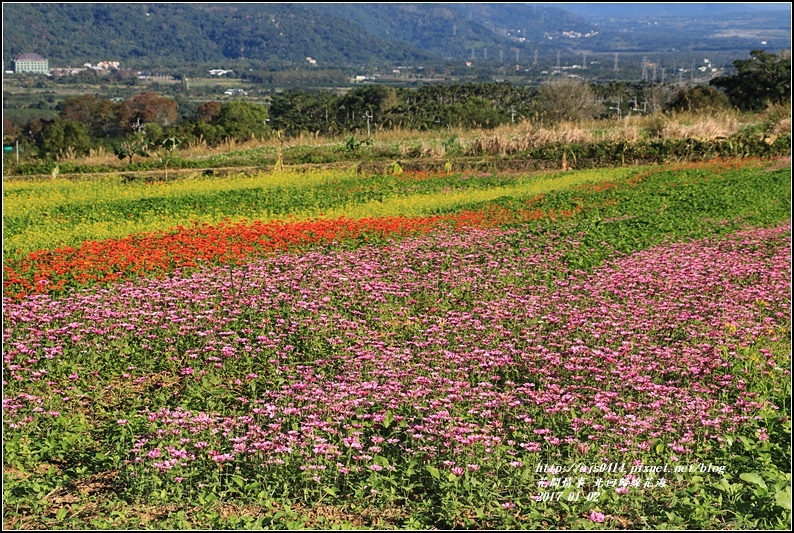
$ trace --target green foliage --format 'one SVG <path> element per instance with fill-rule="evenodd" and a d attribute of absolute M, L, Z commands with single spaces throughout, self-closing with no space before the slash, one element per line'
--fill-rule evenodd
<path fill-rule="evenodd" d="M 212 120 L 212 124 L 220 128 L 225 132 L 225 136 L 240 141 L 245 141 L 253 138 L 266 138 L 270 130 L 267 125 L 268 113 L 264 106 L 244 101 L 235 101 L 222 104 L 218 113 Z"/>
<path fill-rule="evenodd" d="M 42 133 L 41 149 L 43 153 L 50 157 L 57 159 L 63 158 L 67 153 L 72 152 L 73 155 L 83 156 L 88 155 L 91 147 L 91 143 L 86 126 L 73 120 L 61 119 L 59 118 L 45 128 Z"/>
<path fill-rule="evenodd" d="M 754 50 L 750 53 L 751 59 L 736 60 L 733 64 L 737 71 L 737 75 L 714 78 L 709 85 L 722 89 L 733 105 L 745 110 L 760 110 L 771 104 L 782 104 L 791 101 L 791 58 L 789 54 L 782 54 L 778 56 L 766 52 L 762 50 Z"/>
<path fill-rule="evenodd" d="M 145 138 L 143 132 L 136 132 L 120 143 L 115 149 L 116 156 L 120 159 L 129 159 L 129 164 L 132 164 L 134 156 L 146 157 L 150 157 L 149 147 L 149 143 Z"/>
<path fill-rule="evenodd" d="M 339 97 L 329 93 L 316 93 L 296 90 L 273 96 L 269 110 L 273 128 L 283 130 L 287 136 L 296 136 L 302 133 L 310 133 L 319 132 L 325 135 L 332 135 L 341 131 L 342 127 L 338 119 Z"/>
<path fill-rule="evenodd" d="M 345 143 L 345 150 L 355 153 L 359 153 L 361 146 L 369 146 L 373 142 L 371 138 L 367 138 L 360 141 L 356 140 L 355 136 L 351 136 Z"/>
<path fill-rule="evenodd" d="M 180 140 L 174 137 L 170 137 L 159 143 L 160 145 L 155 154 L 158 160 L 161 164 L 165 172 L 165 180 L 168 181 L 168 169 L 170 165 L 172 165 L 176 158 L 175 151 L 177 146 L 181 144 Z"/>
<path fill-rule="evenodd" d="M 705 86 L 699 85 L 697 86 L 680 90 L 670 102 L 665 105 L 665 111 L 691 112 L 706 111 L 718 111 L 723 110 L 729 107 L 729 102 L 727 97 L 722 93 L 710 86 Z"/>

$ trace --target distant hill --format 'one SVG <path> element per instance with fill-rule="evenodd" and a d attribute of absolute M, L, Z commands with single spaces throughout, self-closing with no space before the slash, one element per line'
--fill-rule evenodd
<path fill-rule="evenodd" d="M 120 61 L 124 67 L 142 69 L 207 65 L 226 68 L 241 66 L 264 70 L 315 68 L 306 58 L 316 61 L 316 68 L 438 64 L 475 58 L 481 65 L 511 58 L 514 51 L 523 58 L 539 51 L 541 57 L 558 57 L 560 52 L 576 57 L 588 53 L 720 50 L 740 58 L 754 48 L 766 46 L 773 50 L 790 47 L 791 18 L 773 10 L 787 8 L 789 4 L 594 4 L 456 3 L 215 3 L 193 4 L 157 3 L 3 3 L 3 60 L 7 69 L 13 56 L 31 51 L 47 58 L 51 67 L 80 66 L 85 62 Z M 646 20 L 651 15 L 668 17 L 658 23 Z"/>
<path fill-rule="evenodd" d="M 312 9 L 348 20 L 363 29 L 388 41 L 413 46 L 429 52 L 438 57 L 469 58 L 473 48 L 478 58 L 483 58 L 484 51 L 490 47 L 491 58 L 496 57 L 497 50 L 540 46 L 551 48 L 564 46 L 548 41 L 546 34 L 558 34 L 563 31 L 589 31 L 594 28 L 576 15 L 553 7 L 522 4 L 466 4 L 454 3 L 432 4 L 368 4 L 364 3 L 348 4 L 327 3 L 323 4 L 312 4 Z"/>
<path fill-rule="evenodd" d="M 779 12 L 786 12 L 791 13 L 791 3 L 781 3 L 660 3 L 564 3 L 554 4 L 556 8 L 562 9 L 588 20 L 595 20 L 603 18 L 610 18 L 631 19 L 643 17 L 666 16 L 694 18 L 728 15 L 740 13 Z"/>
<path fill-rule="evenodd" d="M 18 53 L 34 51 L 48 58 L 53 66 L 77 66 L 87 62 L 113 59 L 130 66 L 147 67 L 219 62 L 227 59 L 249 59 L 279 66 L 306 65 L 306 57 L 312 57 L 325 66 L 383 61 L 428 60 L 432 55 L 410 46 L 396 46 L 341 19 L 293 4 L 3 4 L 3 53 L 6 64 Z"/>
<path fill-rule="evenodd" d="M 531 45 L 548 47 L 563 46 L 544 39 L 544 34 L 569 29 L 585 29 L 590 26 L 575 15 L 550 7 L 527 6 L 522 4 L 338 4 L 334 3 L 292 4 L 270 3 L 235 4 L 60 4 L 19 3 L 3 5 L 3 59 L 6 64 L 19 53 L 36 52 L 48 58 L 51 66 L 76 66 L 101 60 L 117 60 L 128 66 L 149 67 L 248 59 L 273 67 L 305 66 L 307 56 L 317 60 L 319 66 L 364 65 L 468 58 L 474 52 L 478 58 L 497 57 L 497 50 Z"/>

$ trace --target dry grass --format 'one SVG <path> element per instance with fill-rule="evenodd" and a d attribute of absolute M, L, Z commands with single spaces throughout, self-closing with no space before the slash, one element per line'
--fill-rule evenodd
<path fill-rule="evenodd" d="M 551 144 L 560 143 L 565 144 L 604 141 L 636 141 L 644 136 L 670 138 L 695 138 L 703 140 L 724 138 L 739 132 L 740 114 L 733 112 L 724 112 L 719 114 L 708 116 L 684 113 L 676 115 L 630 116 L 619 121 L 609 120 L 578 122 L 563 122 L 551 127 L 526 122 L 502 126 L 493 130 L 493 134 L 477 137 L 470 140 L 466 151 L 468 155 L 496 154 L 507 155 Z M 779 132 L 790 130 L 790 118 L 784 111 L 774 110 L 775 126 Z"/>
<path fill-rule="evenodd" d="M 445 142 L 454 137 L 463 154 L 475 156 L 488 154 L 509 155 L 551 144 L 585 143 L 602 141 L 613 142 L 623 141 L 634 142 L 644 137 L 657 138 L 693 138 L 704 140 L 724 138 L 736 133 L 747 118 L 735 111 L 724 111 L 716 114 L 689 113 L 643 115 L 630 115 L 619 120 L 611 119 L 564 122 L 552 125 L 527 121 L 501 125 L 491 130 L 455 128 L 443 130 L 415 131 L 399 127 L 391 129 L 375 129 L 371 134 L 373 152 L 388 146 L 389 153 L 398 152 L 400 157 L 441 159 L 450 155 Z M 231 152 L 267 148 L 277 151 L 279 140 L 274 136 L 266 139 L 252 138 L 242 143 L 229 138 L 217 146 L 211 146 L 202 138 L 180 147 L 179 154 L 181 158 L 203 158 Z M 791 131 L 791 106 L 771 106 L 752 120 L 761 121 L 769 133 L 779 134 Z M 333 137 L 323 137 L 317 133 L 306 133 L 284 140 L 283 147 L 344 145 L 351 135 L 360 140 L 367 136 L 365 132 L 347 133 Z M 61 155 L 60 161 L 96 165 L 119 166 L 123 164 L 113 153 L 100 148 L 85 157 L 77 157 L 72 150 Z"/>
<path fill-rule="evenodd" d="M 724 138 L 739 132 L 739 117 L 736 113 L 724 112 L 718 114 L 705 116 L 699 115 L 682 114 L 665 117 L 665 124 L 662 130 L 662 136 L 672 138 L 694 138 L 707 140 L 709 139 Z"/>
<path fill-rule="evenodd" d="M 791 133 L 791 107 L 790 103 L 785 105 L 770 105 L 761 115 L 767 126 L 768 131 L 774 134 Z"/>

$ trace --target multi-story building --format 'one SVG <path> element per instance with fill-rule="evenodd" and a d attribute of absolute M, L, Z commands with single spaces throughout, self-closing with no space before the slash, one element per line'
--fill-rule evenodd
<path fill-rule="evenodd" d="M 37 54 L 33 53 L 25 53 L 18 56 L 12 60 L 12 65 L 14 73 L 24 73 L 26 72 L 44 74 L 48 74 L 49 72 L 48 60 Z"/>

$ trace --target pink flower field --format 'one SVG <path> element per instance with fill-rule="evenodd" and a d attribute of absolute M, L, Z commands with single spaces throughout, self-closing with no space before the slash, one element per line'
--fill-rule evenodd
<path fill-rule="evenodd" d="M 72 293 L 60 298 L 43 295 L 4 301 L 4 431 L 32 433 L 68 414 L 105 433 L 102 442 L 123 458 L 115 478 L 134 493 L 197 498 L 209 491 L 241 490 L 253 494 L 345 494 L 371 505 L 406 505 L 419 498 L 466 516 L 474 507 L 524 520 L 553 505 L 540 502 L 548 484 L 572 477 L 581 496 L 599 494 L 579 515 L 603 523 L 605 504 L 670 493 L 691 483 L 689 476 L 656 473 L 631 484 L 623 473 L 613 473 L 614 488 L 604 488 L 591 472 L 600 465 L 695 465 L 762 415 L 785 420 L 754 386 L 760 379 L 778 383 L 790 379 L 772 348 L 790 336 L 791 281 L 790 224 L 738 232 L 724 238 L 665 244 L 615 259 L 589 272 L 567 269 L 560 257 L 579 246 L 577 239 L 550 234 L 531 236 L 521 229 L 443 231 L 384 245 L 280 255 L 239 267 L 220 267 Z M 564 464 L 570 475 L 553 475 L 539 466 Z"/>

